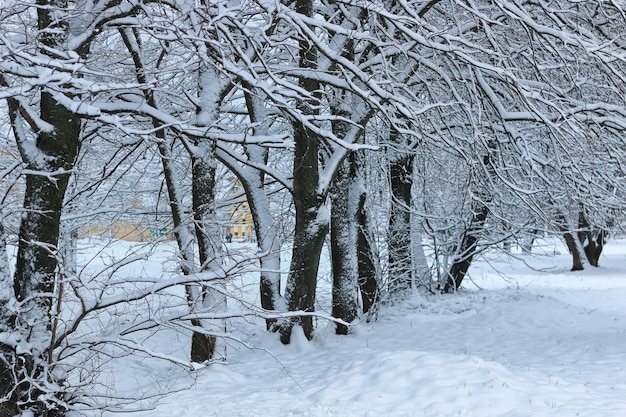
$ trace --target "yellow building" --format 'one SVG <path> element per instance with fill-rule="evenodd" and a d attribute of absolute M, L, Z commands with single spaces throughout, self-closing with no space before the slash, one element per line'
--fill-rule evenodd
<path fill-rule="evenodd" d="M 231 241 L 249 241 L 254 240 L 255 236 L 253 236 L 253 222 L 251 213 L 247 202 L 243 202 L 230 208 L 229 232 Z"/>
<path fill-rule="evenodd" d="M 255 240 L 254 227 L 251 213 L 242 184 L 237 178 L 230 178 L 231 185 L 230 194 L 233 198 L 234 203 L 229 207 L 229 216 L 226 240 L 229 242 L 231 241 L 246 242 Z"/>

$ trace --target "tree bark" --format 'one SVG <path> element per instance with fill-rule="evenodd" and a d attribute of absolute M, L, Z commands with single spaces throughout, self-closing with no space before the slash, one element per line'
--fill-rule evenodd
<path fill-rule="evenodd" d="M 215 182 L 216 164 L 214 144 L 206 141 L 197 144 L 193 150 L 197 151 L 192 156 L 192 205 L 196 235 L 198 244 L 200 267 L 200 272 L 207 271 L 215 271 L 221 268 L 221 234 L 217 218 L 215 204 Z M 195 332 L 192 338 L 191 359 L 195 362 L 203 362 L 211 359 L 215 353 L 217 338 L 213 335 L 199 332 Z M 224 311 L 226 307 L 226 298 L 220 291 L 210 286 L 202 285 L 198 287 L 200 292 L 198 301 L 204 311 Z M 207 329 L 209 324 L 196 319 L 195 325 Z M 223 329 L 224 323 L 220 322 L 218 326 Z"/>
<path fill-rule="evenodd" d="M 563 237 L 566 243 L 568 249 L 572 256 L 573 263 L 571 271 L 577 271 L 584 270 L 584 266 L 582 254 L 577 240 L 571 232 L 568 231 L 563 233 Z"/>
<path fill-rule="evenodd" d="M 412 213 L 411 227 L 412 257 L 412 268 L 414 276 L 414 280 L 417 286 L 422 286 L 430 288 L 432 281 L 430 268 L 424 250 L 422 235 L 420 228 L 420 225 L 414 217 L 416 216 Z"/>
<path fill-rule="evenodd" d="M 189 275 L 197 271 L 195 259 L 194 250 L 195 236 L 184 220 L 185 215 L 179 188 L 179 183 L 176 178 L 175 169 L 172 164 L 171 152 L 163 134 L 158 134 L 161 139 L 158 145 L 162 163 L 174 226 L 174 233 L 180 253 L 180 266 L 184 275 Z M 190 356 L 191 361 L 201 363 L 212 358 L 216 342 L 214 336 L 208 335 L 203 323 L 197 319 L 192 319 L 191 324 L 199 330 L 192 332 Z M 202 301 L 206 296 L 201 286 L 189 284 L 184 287 L 189 307 L 192 312 L 202 305 Z M 207 255 L 202 258 L 206 261 Z"/>
<path fill-rule="evenodd" d="M 16 355 L 13 347 L 0 341 L 0 398 L 5 399 L 4 401 L 0 401 L 0 417 L 11 417 L 20 413 L 17 402 L 18 398 L 18 391 L 14 389 L 15 383 L 13 376 L 14 367 L 16 362 Z M 14 300 L 15 296 L 13 289 L 13 283 L 10 273 L 8 256 L 6 250 L 6 239 L 5 230 L 3 224 L 3 216 L 0 216 L 0 334 L 13 331 L 14 319 L 9 312 L 7 305 Z"/>
<path fill-rule="evenodd" d="M 185 221 L 185 209 L 177 176 L 173 161 L 171 146 L 173 142 L 168 139 L 161 122 L 153 118 L 152 123 L 156 129 L 155 134 L 158 140 L 158 148 L 163 170 L 174 227 L 173 232 L 179 249 L 181 270 L 184 275 L 189 275 L 197 271 L 195 248 L 196 240 L 203 237 L 196 237 L 189 225 Z M 197 319 L 192 319 L 191 324 L 200 330 L 192 332 L 190 357 L 192 361 L 201 363 L 211 358 L 215 349 L 215 341 L 203 327 L 203 323 Z M 136 48 L 141 46 L 141 38 L 131 31 L 120 30 L 120 35 L 132 58 L 135 66 L 137 80 L 143 84 L 148 84 L 145 68 L 141 52 Z M 185 286 L 187 302 L 191 310 L 197 309 L 206 295 L 204 290 L 200 286 L 189 284 Z M 151 90 L 144 90 L 144 95 L 149 105 L 155 108 L 159 108 L 156 98 Z M 201 205 L 194 198 L 194 204 Z M 204 247 L 203 242 L 197 244 Z M 196 167 L 196 174 L 200 169 Z M 206 261 L 206 251 L 204 257 Z"/>
<path fill-rule="evenodd" d="M 258 246 L 263 255 L 260 259 L 260 277 L 259 286 L 261 305 L 265 310 L 286 310 L 285 301 L 281 295 L 280 288 L 281 275 L 280 248 L 280 242 L 276 226 L 270 208 L 270 202 L 264 188 L 265 175 L 261 169 L 246 166 L 245 173 L 242 169 L 234 170 L 245 190 L 255 229 Z M 255 128 L 252 133 L 264 135 L 269 133 L 270 118 L 267 114 L 264 104 L 257 95 L 246 93 L 245 97 L 250 119 Z M 253 144 L 247 144 L 245 150 L 249 161 L 256 165 L 267 165 L 269 153 L 267 148 Z M 266 330 L 275 330 L 276 319 L 266 319 Z M 247 89 L 253 90 L 248 84 Z"/>
<path fill-rule="evenodd" d="M 315 306 L 317 276 L 323 243 L 329 227 L 329 214 L 325 206 L 325 196 L 318 194 L 319 174 L 320 138 L 317 133 L 309 129 L 301 121 L 295 120 L 293 124 L 295 148 L 293 166 L 293 197 L 295 208 L 295 226 L 292 256 L 285 294 L 289 311 L 314 312 Z M 318 113 L 320 94 L 320 82 L 315 78 L 301 77 L 298 85 L 311 96 L 308 100 L 304 100 L 298 104 L 303 116 L 314 115 Z M 281 342 L 287 345 L 290 341 L 292 329 L 295 323 L 301 325 L 307 339 L 313 338 L 313 318 L 309 315 L 292 318 L 282 323 L 280 327 Z M 313 69 L 317 67 L 318 57 L 317 47 L 304 38 L 299 40 L 299 69 Z M 313 17 L 313 0 L 296 0 L 295 5 L 296 11 L 304 16 Z"/>
<path fill-rule="evenodd" d="M 365 205 L 365 192 L 360 196 L 357 214 L 358 231 L 357 229 L 358 267 L 358 283 L 361 296 L 362 307 L 363 313 L 370 315 L 379 300 L 379 273 L 376 247 L 374 238 Z"/>
<path fill-rule="evenodd" d="M 456 251 L 456 255 L 454 261 L 449 270 L 447 280 L 443 290 L 446 294 L 459 288 L 470 266 L 477 249 L 477 243 L 484 229 L 484 225 L 489 212 L 488 208 L 485 204 L 481 202 L 474 212 L 471 219 L 468 227 L 463 234 L 460 244 Z"/>
<path fill-rule="evenodd" d="M 571 227 L 564 214 L 560 213 L 557 216 L 557 226 L 562 233 L 568 250 L 572 256 L 573 265 L 572 266 L 571 271 L 577 271 L 584 270 L 584 267 L 586 258 L 583 246 L 579 239 L 574 236 L 573 227 Z"/>
<path fill-rule="evenodd" d="M 313 312 L 315 308 L 315 303 L 317 276 L 323 243 L 328 230 L 329 216 L 324 204 L 324 198 L 317 193 L 317 186 L 319 182 L 318 161 L 318 139 L 315 134 L 302 126 L 297 124 L 295 131 L 295 150 L 293 176 L 293 196 L 296 212 L 296 218 L 292 256 L 286 290 L 286 297 L 289 311 L 296 311 Z M 282 324 L 280 330 L 282 342 L 286 344 L 290 342 L 292 328 L 295 323 L 301 325 L 307 338 L 311 339 L 313 335 L 313 317 L 308 315 L 294 318 Z"/>
<path fill-rule="evenodd" d="M 411 194 L 414 156 L 409 154 L 391 156 L 389 173 L 390 177 L 391 201 L 387 240 L 388 244 L 388 281 L 390 297 L 394 298 L 411 289 L 413 283 L 412 270 L 411 241 L 411 216 L 410 212 L 411 202 Z"/>
<path fill-rule="evenodd" d="M 333 281 L 332 292 L 332 313 L 333 317 L 339 318 L 346 322 L 351 322 L 357 317 L 358 311 L 357 288 L 358 265 L 357 226 L 358 190 L 353 189 L 354 185 L 351 173 L 350 159 L 346 159 L 340 168 L 331 191 L 331 212 L 330 237 Z M 349 330 L 347 325 L 336 323 L 336 334 L 347 334 Z"/>
<path fill-rule="evenodd" d="M 579 226 L 578 237 L 583 249 L 589 264 L 595 267 L 599 267 L 599 261 L 604 245 L 606 242 L 607 232 L 603 230 L 594 229 L 589 223 L 584 213 L 581 211 L 579 214 Z"/>
<path fill-rule="evenodd" d="M 24 154 L 29 174 L 27 174 L 23 207 L 24 211 L 20 227 L 16 267 L 13 283 L 15 298 L 23 304 L 19 317 L 11 319 L 10 327 L 22 334 L 23 340 L 34 346 L 31 351 L 20 354 L 21 360 L 14 356 L 23 366 L 15 368 L 17 379 L 24 381 L 15 387 L 21 410 L 32 408 L 46 414 L 58 406 L 53 403 L 43 403 L 36 399 L 40 392 L 36 385 L 29 383 L 33 379 L 48 379 L 51 383 L 55 379 L 44 363 L 52 361 L 52 353 L 47 351 L 51 342 L 51 309 L 55 293 L 58 264 L 58 252 L 61 212 L 70 174 L 78 152 L 81 122 L 79 117 L 56 102 L 50 93 L 42 92 L 40 96 L 40 118 L 54 127 L 53 131 L 40 131 L 37 136 L 36 144 L 39 154 L 36 160 L 31 160 Z M 18 142 L 23 139 L 18 132 L 18 109 L 14 107 L 9 110 Z M 0 379 L 12 381 L 4 375 Z"/>

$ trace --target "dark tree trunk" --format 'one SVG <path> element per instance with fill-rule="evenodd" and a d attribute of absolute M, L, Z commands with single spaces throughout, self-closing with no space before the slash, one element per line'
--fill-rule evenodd
<path fill-rule="evenodd" d="M 349 160 L 345 160 L 338 172 L 331 194 L 331 214 L 330 237 L 333 280 L 332 295 L 332 315 L 349 323 L 357 317 L 358 311 L 357 288 L 358 261 L 357 256 L 357 243 L 356 202 L 350 200 L 356 196 L 350 195 L 354 180 L 350 174 L 351 169 Z M 336 328 L 336 334 L 347 334 L 349 330 L 348 326 L 337 323 Z"/>
<path fill-rule="evenodd" d="M 411 194 L 413 170 L 413 154 L 404 154 L 390 158 L 390 172 L 391 204 L 388 229 L 388 273 L 389 291 L 392 298 L 397 296 L 411 288 L 412 282 L 411 225 Z"/>
<path fill-rule="evenodd" d="M 482 202 L 473 214 L 468 227 L 465 231 L 460 243 L 460 245 L 457 249 L 454 262 L 450 268 L 445 286 L 443 290 L 446 293 L 455 290 L 459 288 L 470 266 L 477 249 L 477 243 L 484 229 L 484 225 L 489 212 L 488 207 Z"/>
<path fill-rule="evenodd" d="M 579 246 L 572 232 L 566 232 L 562 234 L 567 247 L 572 256 L 573 260 L 573 265 L 570 271 L 577 271 L 584 270 L 584 264 L 582 259 L 582 255 L 580 251 Z"/>
<path fill-rule="evenodd" d="M 358 227 L 357 218 L 361 196 L 365 195 L 357 152 L 351 152 L 338 169 L 330 192 L 331 204 L 330 239 L 333 281 L 332 292 L 332 315 L 348 323 L 352 322 L 358 315 Z M 332 115 L 350 120 L 352 111 L 350 105 L 355 99 L 352 94 L 335 91 L 335 100 L 331 106 Z M 338 138 L 345 139 L 351 127 L 349 123 L 336 119 L 332 124 L 333 132 Z M 347 325 L 336 323 L 336 334 L 346 334 L 350 331 Z M 347 59 L 353 60 L 352 48 L 348 46 L 344 53 Z"/>
<path fill-rule="evenodd" d="M 319 178 L 319 155 L 320 139 L 316 133 L 307 128 L 300 121 L 293 121 L 295 145 L 293 167 L 293 197 L 295 208 L 295 227 L 292 257 L 285 294 L 289 311 L 314 312 L 317 276 L 322 247 L 329 227 L 328 213 L 324 210 L 325 196 L 318 194 Z M 304 115 L 318 114 L 320 83 L 314 78 L 300 78 L 299 83 L 300 87 L 311 95 L 311 99 L 297 104 Z M 286 344 L 290 342 L 293 325 L 298 324 L 302 326 L 305 336 L 310 340 L 313 336 L 313 317 L 308 315 L 293 318 L 282 323 L 280 327 L 281 342 Z M 304 39 L 299 40 L 299 67 L 304 69 L 317 67 L 318 57 L 318 48 Z M 296 0 L 295 5 L 296 11 L 304 16 L 313 17 L 313 0 Z"/>
<path fill-rule="evenodd" d="M 41 160 L 33 161 L 26 159 L 28 169 L 41 174 L 27 174 L 24 201 L 24 212 L 20 226 L 18 250 L 13 284 L 16 300 L 23 302 L 24 315 L 11 323 L 15 329 L 24 332 L 27 341 L 35 346 L 38 353 L 30 352 L 22 354 L 24 366 L 16 370 L 19 378 L 26 374 L 33 378 L 44 378 L 53 381 L 53 376 L 43 374 L 47 372 L 41 363 L 51 361 L 51 352 L 46 352 L 48 346 L 52 343 L 50 331 L 51 323 L 51 309 L 55 292 L 56 271 L 58 267 L 58 250 L 61 212 L 70 174 L 78 152 L 81 121 L 79 117 L 57 103 L 49 93 L 41 93 L 40 108 L 41 118 L 56 128 L 51 132 L 39 132 L 37 139 L 37 147 L 40 153 Z M 35 408 L 46 414 L 53 405 L 36 402 L 37 395 L 33 396 L 39 389 L 28 382 L 23 382 L 17 389 L 17 396 L 23 404 L 20 409 Z M 11 118 L 14 124 L 19 123 L 16 113 L 19 109 L 13 108 Z M 0 377 L 3 381 L 12 380 L 4 375 Z M 34 358 L 33 354 L 42 356 Z M 20 141 L 19 133 L 15 133 Z"/>
<path fill-rule="evenodd" d="M 357 238 L 358 256 L 358 283 L 361 296 L 363 313 L 369 314 L 373 309 L 378 301 L 379 292 L 378 273 L 375 250 L 374 237 L 371 231 L 365 206 L 365 195 L 363 194 L 360 199 L 359 203 L 358 218 L 358 234 Z"/>
<path fill-rule="evenodd" d="M 171 151 L 162 130 L 156 132 L 160 140 L 158 146 L 164 173 L 174 227 L 174 233 L 180 253 L 180 266 L 184 275 L 189 275 L 196 270 L 194 258 L 194 235 L 183 221 L 184 215 L 184 208 L 182 204 L 182 198 L 179 194 L 179 187 L 171 161 Z M 215 349 L 215 339 L 208 335 L 203 331 L 193 331 L 192 336 L 190 357 L 191 361 L 201 363 L 211 358 Z M 197 285 L 188 284 L 184 287 L 190 309 L 194 309 L 197 303 L 201 303 L 203 294 Z M 201 321 L 197 319 L 192 319 L 191 324 L 199 329 L 203 327 Z"/>
<path fill-rule="evenodd" d="M 557 214 L 557 226 L 562 233 L 568 250 L 572 256 L 573 263 L 571 271 L 577 271 L 584 270 L 585 254 L 581 242 L 577 239 L 572 231 L 572 227 L 570 227 L 569 223 L 563 214 Z"/>
<path fill-rule="evenodd" d="M 189 275 L 196 270 L 194 251 L 194 236 L 187 224 L 183 222 L 185 209 L 183 205 L 176 173 L 172 161 L 171 144 L 167 139 L 166 132 L 161 123 L 156 119 L 152 119 L 152 124 L 156 128 L 155 135 L 158 140 L 158 148 L 163 168 L 164 177 L 174 226 L 174 234 L 180 253 L 180 266 L 184 275 Z M 202 362 L 211 358 L 215 348 L 215 340 L 202 331 L 192 333 L 191 361 Z M 141 45 L 141 39 L 136 37 L 131 41 L 132 32 L 121 30 L 120 34 L 124 43 L 131 55 L 135 66 L 137 79 L 141 84 L 147 84 L 141 53 L 134 45 Z M 204 292 L 198 293 L 196 286 L 192 285 L 185 285 L 185 291 L 190 309 L 195 308 L 195 304 L 201 302 Z M 145 90 L 144 94 L 148 104 L 155 108 L 159 108 L 151 90 Z M 194 327 L 202 327 L 201 321 L 193 318 L 191 322 Z M 193 199 L 195 204 L 200 204 Z M 203 245 L 204 241 L 198 244 Z"/>
<path fill-rule="evenodd" d="M 584 251 L 591 266 L 598 267 L 599 265 L 599 259 L 603 250 L 604 246 L 606 242 L 607 232 L 604 230 L 595 230 L 591 231 L 586 231 L 586 241 L 587 243 L 584 247 Z"/>
<path fill-rule="evenodd" d="M 15 383 L 14 372 L 16 371 L 15 366 L 17 359 L 15 352 L 13 348 L 0 342 L 0 396 L 3 400 L 0 401 L 0 417 L 13 417 L 20 414 L 20 410 L 18 406 L 18 399 L 19 391 L 15 387 Z"/>
<path fill-rule="evenodd" d="M 472 216 L 469 224 L 461 237 L 460 246 L 456 248 L 456 253 L 453 264 L 451 265 L 443 292 L 447 293 L 451 291 L 456 291 L 460 286 L 472 262 L 473 258 L 477 251 L 477 244 L 484 230 L 485 223 L 489 213 L 489 209 L 487 204 L 491 197 L 488 193 L 483 191 L 480 199 L 472 200 Z M 496 142 L 491 142 L 487 151 L 482 160 L 483 166 L 492 178 L 496 176 L 494 168 L 491 163 L 491 154 L 497 152 Z"/>
<path fill-rule="evenodd" d="M 14 297 L 21 302 L 19 313 L 12 317 L 4 311 L 0 314 L 0 330 L 15 334 L 11 339 L 20 341 L 20 352 L 4 340 L 0 343 L 0 395 L 3 400 L 8 398 L 8 403 L 0 404 L 0 417 L 13 416 L 16 411 L 45 416 L 62 415 L 65 410 L 53 397 L 62 401 L 63 389 L 54 372 L 54 333 L 52 305 L 55 297 L 62 297 L 61 291 L 57 287 L 57 271 L 64 268 L 59 263 L 60 218 L 67 186 L 80 147 L 81 121 L 80 117 L 59 103 L 45 87 L 40 87 L 39 102 L 39 117 L 53 129 L 41 129 L 29 114 L 20 107 L 17 99 L 7 98 L 10 119 L 16 141 L 26 167 L 23 212 L 18 236 L 19 240 L 13 282 Z M 63 55 L 64 45 L 69 32 L 69 23 L 59 15 L 59 11 L 67 10 L 67 0 L 38 0 L 37 14 L 38 36 L 34 38 L 40 43 L 36 46 L 42 55 L 53 54 L 53 59 Z M 34 150 L 27 132 L 28 128 L 37 136 Z M 66 97 L 71 98 L 71 93 L 65 90 Z M 2 84 L 6 85 L 6 80 L 0 77 Z"/>
<path fill-rule="evenodd" d="M 214 145 L 206 143 L 201 146 L 195 145 L 201 150 L 199 155 L 192 155 L 192 208 L 194 217 L 195 233 L 198 244 L 200 267 L 200 271 L 208 271 L 221 267 L 219 259 L 220 232 L 215 211 L 215 182 L 216 162 L 214 154 Z M 210 360 L 215 353 L 216 339 L 214 335 L 198 332 L 194 332 L 192 337 L 191 360 L 199 363 Z M 199 302 L 204 306 L 210 308 L 220 308 L 221 300 L 217 300 L 212 293 L 216 290 L 200 285 L 199 289 L 201 293 Z M 193 325 L 199 327 L 207 327 L 199 320 L 192 320 Z"/>
<path fill-rule="evenodd" d="M 286 296 L 289 311 L 297 311 L 314 312 L 318 268 L 324 240 L 328 230 L 328 219 L 323 212 L 324 198 L 317 193 L 317 186 L 319 182 L 318 161 L 318 139 L 315 134 L 301 126 L 296 126 L 295 133 L 295 147 L 293 185 L 293 196 L 296 212 L 296 220 L 291 264 L 287 281 Z M 312 316 L 301 316 L 283 323 L 280 330 L 282 343 L 290 343 L 291 331 L 294 324 L 298 324 L 302 326 L 305 336 L 310 339 L 313 335 L 313 321 Z"/>
<path fill-rule="evenodd" d="M 607 233 L 605 230 L 600 230 L 592 228 L 582 210 L 579 214 L 579 225 L 578 238 L 583 248 L 589 264 L 595 267 L 599 267 L 599 259 L 606 241 Z"/>

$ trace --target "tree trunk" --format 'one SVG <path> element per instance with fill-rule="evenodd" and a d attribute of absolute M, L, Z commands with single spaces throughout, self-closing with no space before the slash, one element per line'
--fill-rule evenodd
<path fill-rule="evenodd" d="M 394 156 L 390 158 L 390 171 L 391 205 L 387 237 L 388 245 L 388 281 L 390 297 L 394 298 L 411 289 L 412 285 L 411 226 L 411 195 L 414 155 L 408 154 Z"/>
<path fill-rule="evenodd" d="M 263 189 L 261 181 L 258 181 L 259 186 L 255 187 L 255 191 L 247 191 L 248 201 L 252 216 L 256 234 L 258 247 L 263 255 L 260 259 L 260 279 L 259 286 L 261 305 L 264 310 L 285 310 L 286 306 L 285 301 L 281 295 L 280 290 L 280 284 L 281 280 L 280 273 L 281 268 L 280 255 L 280 242 L 276 228 L 274 224 L 274 219 L 270 211 L 269 201 Z M 276 321 L 275 319 L 266 319 L 266 329 L 272 330 Z"/>
<path fill-rule="evenodd" d="M 456 249 L 454 258 L 447 277 L 443 292 L 447 293 L 451 291 L 456 291 L 460 286 L 470 266 L 477 249 L 477 244 L 484 230 L 485 223 L 489 213 L 487 203 L 492 197 L 484 191 L 478 194 L 481 197 L 472 201 L 471 205 L 472 209 L 472 215 L 469 225 L 464 231 L 459 245 Z M 491 162 L 491 154 L 497 152 L 497 142 L 489 142 L 487 151 L 482 158 L 482 165 L 492 179 L 496 177 L 495 170 Z"/>
<path fill-rule="evenodd" d="M 296 213 L 296 220 L 291 264 L 287 281 L 286 296 L 289 311 L 299 311 L 314 312 L 318 268 L 325 237 L 328 231 L 329 215 L 325 206 L 323 197 L 318 195 L 316 186 L 319 182 L 318 161 L 318 139 L 314 133 L 300 125 L 295 128 L 295 147 L 293 185 L 293 196 Z M 280 330 L 282 342 L 286 344 L 290 343 L 291 331 L 294 324 L 301 325 L 307 338 L 311 339 L 313 335 L 313 316 L 300 316 L 283 323 Z"/>
<path fill-rule="evenodd" d="M 607 232 L 604 230 L 595 230 L 591 231 L 586 231 L 586 237 L 587 245 L 584 246 L 584 250 L 587 258 L 590 264 L 595 267 L 599 267 L 599 259 L 603 250 L 604 246 L 606 242 Z"/>
<path fill-rule="evenodd" d="M 183 203 L 183 198 L 174 166 L 171 148 L 172 143 L 167 137 L 165 130 L 157 119 L 152 119 L 152 124 L 156 128 L 155 135 L 158 140 L 158 148 L 162 164 L 174 227 L 173 231 L 178 247 L 180 255 L 180 267 L 184 275 L 189 275 L 197 271 L 195 260 L 195 237 L 189 226 L 185 221 L 185 209 Z M 202 322 L 197 319 L 192 319 L 191 324 L 200 329 L 192 333 L 192 344 L 190 356 L 193 362 L 203 362 L 211 357 L 215 349 L 215 341 L 202 328 Z M 131 55 L 135 66 L 137 80 L 143 84 L 148 84 L 141 51 L 137 48 L 141 46 L 141 38 L 135 36 L 134 32 L 121 30 L 120 34 L 124 43 Z M 185 288 L 187 302 L 191 310 L 197 309 L 205 295 L 203 290 L 196 285 L 188 284 Z M 158 104 L 152 91 L 144 89 L 144 95 L 149 105 L 155 108 L 159 108 Z"/>
<path fill-rule="evenodd" d="M 280 256 L 280 241 L 274 222 L 274 218 L 270 210 L 270 202 L 263 187 L 263 177 L 260 171 L 250 167 L 236 167 L 228 165 L 238 177 L 244 189 L 254 225 L 258 248 L 262 254 L 260 258 L 260 277 L 259 286 L 261 306 L 266 310 L 286 310 L 285 301 L 280 292 L 280 271 L 281 267 Z M 266 330 L 275 330 L 276 319 L 266 319 Z M 222 159 L 226 164 L 228 162 Z"/>
<path fill-rule="evenodd" d="M 332 289 L 332 315 L 348 323 L 352 322 L 358 315 L 358 231 L 359 227 L 357 222 L 360 200 L 366 198 L 359 164 L 358 153 L 352 151 L 338 168 L 330 191 L 331 205 L 330 238 L 333 284 Z M 353 94 L 336 90 L 334 94 L 334 99 L 331 103 L 331 113 L 338 118 L 351 119 L 354 111 L 353 107 L 357 108 L 361 104 Z M 340 139 L 345 139 L 350 129 L 350 124 L 339 119 L 332 122 L 333 133 Z M 336 334 L 346 334 L 350 331 L 348 325 L 336 323 Z M 343 54 L 350 62 L 354 60 L 352 48 L 350 44 L 344 50 Z"/>
<path fill-rule="evenodd" d="M 584 270 L 584 264 L 582 255 L 579 243 L 571 232 L 564 232 L 563 235 L 567 247 L 572 256 L 573 261 L 573 265 L 570 271 L 577 271 Z"/>
<path fill-rule="evenodd" d="M 280 258 L 280 242 L 276 226 L 270 208 L 270 201 L 264 189 L 264 173 L 261 169 L 247 167 L 243 169 L 235 170 L 245 190 L 255 229 L 258 247 L 263 255 L 260 259 L 260 280 L 259 285 L 261 306 L 266 310 L 286 310 L 286 304 L 280 292 L 280 283 L 281 279 L 280 272 L 281 267 Z M 254 127 L 253 134 L 268 135 L 271 118 L 267 115 L 267 111 L 262 100 L 257 96 L 246 92 L 245 97 L 250 119 Z M 267 148 L 253 144 L 247 144 L 245 150 L 249 161 L 255 165 L 263 165 L 267 164 L 269 153 Z M 266 319 L 266 330 L 275 330 L 276 319 Z M 248 84 L 247 89 L 253 90 Z"/>
<path fill-rule="evenodd" d="M 443 290 L 446 293 L 459 288 L 470 266 L 477 249 L 477 243 L 484 229 L 484 225 L 489 212 L 488 208 L 482 201 L 479 206 L 475 210 L 473 214 L 468 227 L 464 233 L 459 246 L 456 251 L 454 262 L 450 268 L 445 286 Z"/>
<path fill-rule="evenodd" d="M 529 254 L 532 252 L 532 248 L 535 240 L 539 232 L 540 231 L 536 229 L 529 232 L 530 233 L 527 232 L 523 233 L 521 237 L 522 241 L 520 246 L 523 254 Z"/>
<path fill-rule="evenodd" d="M 162 139 L 159 143 L 159 148 L 173 221 L 174 227 L 173 231 L 179 248 L 181 269 L 184 275 L 189 275 L 197 271 L 197 267 L 195 263 L 194 248 L 195 238 L 188 226 L 184 221 L 185 215 L 179 188 L 179 182 L 176 177 L 175 169 L 172 163 L 171 151 L 168 144 L 165 140 L 165 135 L 157 134 Z M 211 358 L 215 349 L 215 339 L 208 335 L 201 321 L 197 319 L 192 319 L 191 324 L 200 330 L 192 332 L 190 357 L 191 361 L 201 363 Z M 202 301 L 205 295 L 201 287 L 197 285 L 187 284 L 185 290 L 187 301 L 192 312 L 202 305 Z"/>
<path fill-rule="evenodd" d="M 599 230 L 592 228 L 582 210 L 579 214 L 579 225 L 578 238 L 584 250 L 587 259 L 592 266 L 597 267 L 599 266 L 599 258 L 602 252 L 604 245 L 606 242 L 607 232 L 604 230 Z"/>
<path fill-rule="evenodd" d="M 564 214 L 561 213 L 557 215 L 557 226 L 562 233 L 568 250 L 572 256 L 573 265 L 572 266 L 571 271 L 577 271 L 584 270 L 585 260 L 586 258 L 583 246 L 579 239 L 577 239 L 572 231 L 573 227 L 571 227 Z"/>
<path fill-rule="evenodd" d="M 0 341 L 0 398 L 5 400 L 0 400 L 0 417 L 11 417 L 20 413 L 17 402 L 18 398 L 18 391 L 14 389 L 15 383 L 13 369 L 16 362 L 16 355 L 13 347 Z M 14 319 L 9 312 L 7 305 L 14 300 L 15 296 L 13 289 L 13 283 L 10 273 L 9 262 L 6 250 L 6 236 L 2 220 L 4 216 L 0 216 L 0 334 L 13 331 Z"/>
<path fill-rule="evenodd" d="M 295 148 L 293 166 L 293 197 L 295 208 L 295 225 L 292 257 L 285 294 L 289 311 L 314 312 L 315 306 L 317 276 L 322 248 L 329 226 L 329 214 L 325 206 L 325 196 L 318 194 L 319 178 L 319 138 L 317 133 L 309 129 L 296 119 L 293 124 Z M 298 104 L 303 116 L 314 115 L 319 112 L 320 82 L 313 78 L 301 77 L 298 85 L 312 97 Z M 313 336 L 313 318 L 309 315 L 292 318 L 280 325 L 281 342 L 286 344 L 290 342 L 293 325 L 298 324 L 302 326 L 305 336 L 310 340 Z M 304 39 L 298 41 L 299 51 L 299 68 L 304 69 L 317 67 L 318 57 L 318 48 Z M 304 16 L 313 17 L 313 0 L 295 0 L 295 10 Z"/>
<path fill-rule="evenodd" d="M 215 182 L 216 164 L 214 144 L 206 141 L 196 144 L 192 158 L 192 200 L 196 235 L 198 243 L 200 265 L 200 272 L 207 271 L 218 271 L 222 266 L 221 233 L 217 218 L 215 204 Z M 217 339 L 214 335 L 196 332 L 193 336 L 191 353 L 192 361 L 203 362 L 211 359 L 215 352 Z M 226 299 L 222 292 L 211 286 L 200 285 L 200 304 L 204 311 L 226 311 Z M 198 320 L 198 324 L 205 330 L 209 329 L 209 324 Z M 217 327 L 224 331 L 225 323 L 221 320 Z M 212 285 L 220 285 L 219 282 Z"/>
<path fill-rule="evenodd" d="M 416 284 L 419 286 L 430 288 L 432 281 L 430 268 L 424 250 L 421 231 L 419 227 L 420 226 L 412 213 L 411 228 L 412 234 L 411 238 L 412 246 L 412 268 Z"/>
<path fill-rule="evenodd" d="M 0 395 L 2 399 L 0 402 L 0 417 L 13 417 L 20 414 L 20 410 L 18 404 L 18 399 L 19 391 L 15 389 L 15 382 L 14 372 L 16 371 L 15 366 L 17 359 L 14 348 L 0 341 Z"/>
<path fill-rule="evenodd" d="M 52 361 L 52 353 L 47 351 L 51 343 L 51 309 L 55 295 L 56 273 L 58 267 L 58 254 L 61 212 L 70 174 L 78 152 L 81 122 L 80 118 L 56 102 L 49 93 L 41 92 L 40 113 L 43 120 L 56 128 L 50 132 L 39 131 L 37 138 L 38 160 L 29 160 L 25 153 L 27 166 L 32 174 L 27 174 L 24 201 L 24 212 L 20 227 L 18 248 L 13 286 L 16 299 L 23 303 L 20 315 L 11 324 L 13 329 L 22 333 L 22 339 L 32 347 L 31 351 L 20 354 L 23 358 L 23 367 L 14 369 L 19 379 L 28 374 L 28 378 L 17 387 L 17 395 L 22 404 L 19 409 L 35 408 L 46 414 L 48 409 L 57 407 L 54 403 L 41 403 L 36 400 L 40 388 L 26 381 L 39 380 L 54 381 L 54 376 L 48 373 L 49 367 L 43 364 Z M 18 126 L 17 108 L 13 108 L 11 117 L 18 142 L 23 141 Z"/>
<path fill-rule="evenodd" d="M 330 238 L 333 281 L 332 292 L 332 315 L 349 323 L 357 317 L 358 311 L 357 288 L 358 265 L 357 244 L 357 213 L 359 193 L 354 187 L 354 179 L 351 174 L 350 160 L 346 159 L 339 169 L 331 193 L 331 209 Z M 336 324 L 336 334 L 348 334 L 349 328 L 343 324 Z"/>
<path fill-rule="evenodd" d="M 362 306 L 363 313 L 370 315 L 378 301 L 379 295 L 379 273 L 376 248 L 374 237 L 371 229 L 365 204 L 365 199 L 366 193 L 361 193 L 359 200 L 359 205 L 357 213 L 357 218 L 358 228 L 357 232 L 358 264 L 358 283 L 361 296 Z"/>

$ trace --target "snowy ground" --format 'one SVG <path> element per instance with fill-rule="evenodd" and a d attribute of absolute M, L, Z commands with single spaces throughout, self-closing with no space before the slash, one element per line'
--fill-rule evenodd
<path fill-rule="evenodd" d="M 162 378 L 180 378 L 175 382 L 181 387 L 192 386 L 162 399 L 155 409 L 138 413 L 140 417 L 323 416 L 520 416 L 626 416 L 626 241 L 611 241 L 601 259 L 601 268 L 569 273 L 570 258 L 559 244 L 552 242 L 542 249 L 547 255 L 515 258 L 494 254 L 476 261 L 470 272 L 472 280 L 465 283 L 466 289 L 456 294 L 441 296 L 415 296 L 401 305 L 382 309 L 377 322 L 358 324 L 350 336 L 334 336 L 331 327 L 322 322 L 312 343 L 297 334 L 289 347 L 281 345 L 274 334 L 265 333 L 260 322 L 237 322 L 234 330 L 247 333 L 245 342 L 255 347 L 251 350 L 235 344 L 229 348 L 227 364 L 210 365 L 193 383 L 187 374 L 166 375 L 142 361 L 129 362 L 114 378 L 128 394 Z M 120 417 L 127 414 L 106 413 L 106 417 Z"/>

